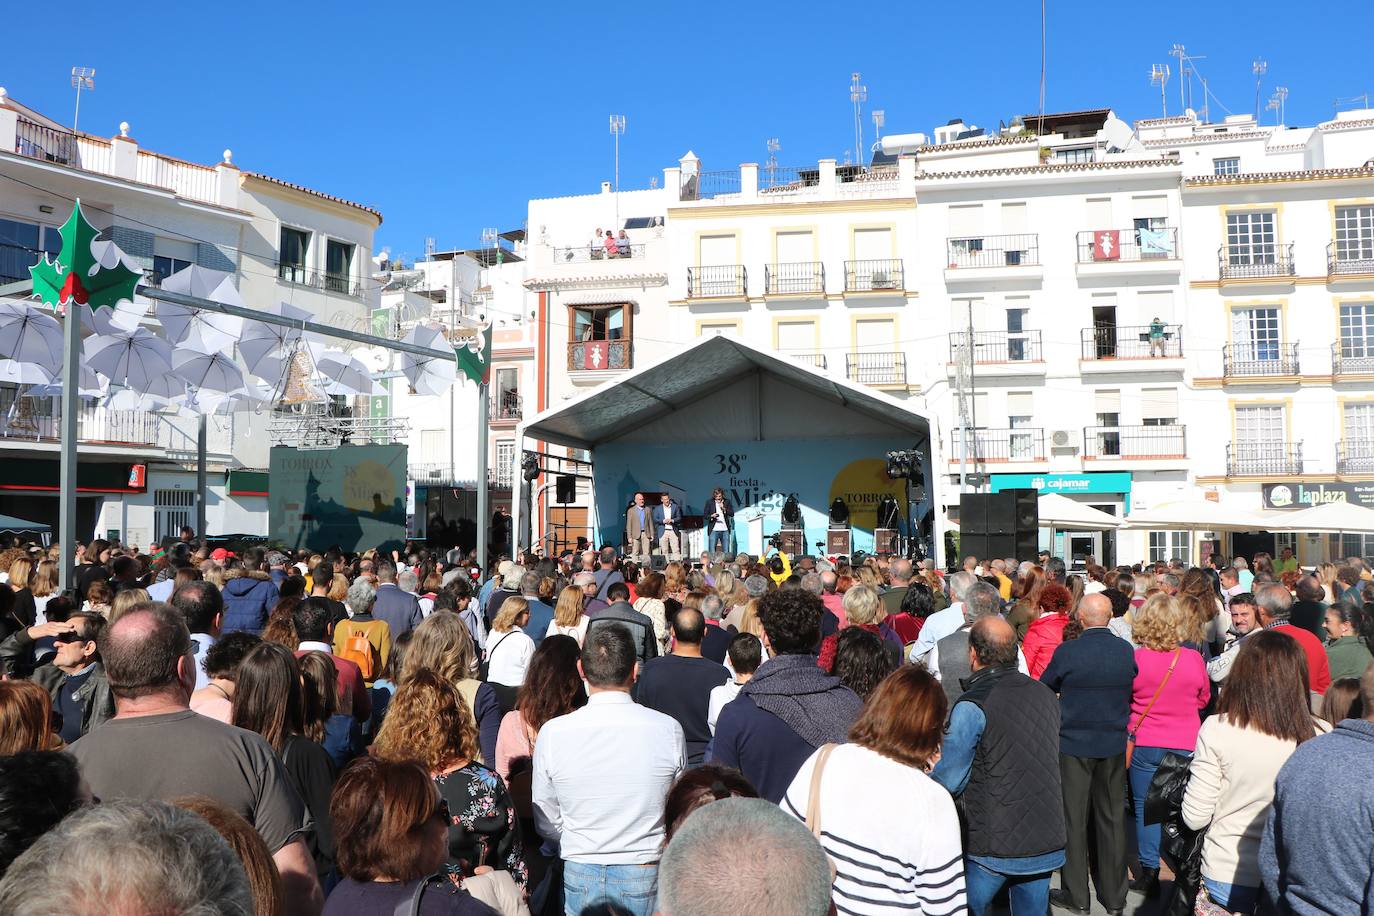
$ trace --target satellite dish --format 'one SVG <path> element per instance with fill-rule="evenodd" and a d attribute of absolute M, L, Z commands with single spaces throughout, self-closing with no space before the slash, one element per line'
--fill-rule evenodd
<path fill-rule="evenodd" d="M 1115 116 L 1111 116 L 1105 121 L 1101 130 L 1101 135 L 1106 142 L 1109 150 L 1124 151 L 1140 147 L 1139 142 L 1132 127 Z"/>

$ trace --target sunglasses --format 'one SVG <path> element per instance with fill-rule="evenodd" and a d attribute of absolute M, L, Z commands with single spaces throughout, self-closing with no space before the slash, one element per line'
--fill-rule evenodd
<path fill-rule="evenodd" d="M 64 644 L 79 643 L 85 643 L 90 641 L 76 632 L 56 634 L 53 638 L 55 644 L 60 643 Z"/>

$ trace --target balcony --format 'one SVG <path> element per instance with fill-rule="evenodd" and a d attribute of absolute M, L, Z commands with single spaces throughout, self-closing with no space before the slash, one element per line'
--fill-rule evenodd
<path fill-rule="evenodd" d="M 408 479 L 419 486 L 436 486 L 472 489 L 475 484 L 474 478 L 457 475 L 454 466 L 446 462 L 426 462 L 407 465 Z M 513 472 L 508 466 L 503 469 L 492 467 L 488 470 L 488 488 L 509 488 Z"/>
<path fill-rule="evenodd" d="M 1345 277 L 1363 278 L 1374 274 L 1374 240 L 1366 238 L 1346 242 L 1330 242 L 1326 248 L 1327 270 L 1328 281 L 1335 280 Z"/>
<path fill-rule="evenodd" d="M 1218 250 L 1219 278 L 1222 282 L 1232 281 L 1273 279 L 1284 280 L 1295 276 L 1295 264 L 1293 255 L 1294 243 L 1280 244 L 1274 242 L 1240 245 L 1222 245 Z"/>
<path fill-rule="evenodd" d="M 509 421 L 518 421 L 522 419 L 523 411 L 522 397 L 518 391 L 511 390 L 493 392 L 490 403 L 489 414 L 489 420 L 494 423 Z"/>
<path fill-rule="evenodd" d="M 602 245 L 590 245 L 559 248 L 553 248 L 553 258 L 555 265 L 570 263 L 582 263 L 590 261 L 599 261 L 633 259 L 643 259 L 645 255 L 645 244 L 636 244 L 620 245 L 614 252 Z"/>
<path fill-rule="evenodd" d="M 1023 428 L 975 429 L 969 440 L 968 462 L 976 464 L 1001 464 L 1017 462 L 1042 462 L 1046 460 L 1044 428 L 1022 427 Z M 964 459 L 965 430 L 957 426 L 953 431 L 950 464 L 957 465 Z"/>
<path fill-rule="evenodd" d="M 1365 339 L 1333 342 L 1331 349 L 1333 376 L 1374 375 L 1374 346 L 1370 346 Z"/>
<path fill-rule="evenodd" d="M 19 155 L 36 160 L 74 166 L 78 165 L 77 137 L 69 131 L 52 129 L 18 116 L 16 128 L 16 142 L 14 151 Z"/>
<path fill-rule="evenodd" d="M 741 299 L 747 297 L 747 269 L 742 265 L 718 265 L 691 268 L 687 268 L 687 294 L 689 299 Z"/>
<path fill-rule="evenodd" d="M 309 269 L 299 265 L 278 261 L 277 266 L 277 274 L 279 279 L 291 284 L 362 299 L 365 295 L 364 284 L 359 280 L 343 275 Z"/>
<path fill-rule="evenodd" d="M 632 341 L 624 339 L 577 341 L 568 343 L 568 371 L 573 372 L 602 372 L 628 369 L 632 367 Z"/>
<path fill-rule="evenodd" d="M 1039 259 L 1038 234 L 1018 234 L 947 239 L 947 267 L 943 275 L 947 284 L 985 284 L 992 287 L 1016 288 L 1040 280 L 1043 274 Z"/>
<path fill-rule="evenodd" d="M 765 265 L 765 295 L 786 295 L 825 294 L 825 278 L 824 265 L 820 262 L 793 262 Z"/>
<path fill-rule="evenodd" d="M 1337 443 L 1336 472 L 1341 475 L 1374 474 L 1374 439 L 1343 439 Z"/>
<path fill-rule="evenodd" d="M 792 359 L 800 363 L 806 364 L 823 371 L 827 369 L 827 359 L 825 354 L 821 352 L 793 352 L 786 355 Z"/>
<path fill-rule="evenodd" d="M 848 260 L 844 262 L 845 270 L 845 292 L 903 292 L 905 288 L 903 259 L 878 259 L 876 260 Z"/>
<path fill-rule="evenodd" d="M 1116 360 L 1142 360 L 1166 358 L 1177 359 L 1183 357 L 1183 341 L 1181 325 L 1177 324 L 1163 325 L 1162 337 L 1152 339 L 1150 335 L 1151 326 L 1103 326 L 1081 329 L 1081 359 L 1087 361 Z"/>
<path fill-rule="evenodd" d="M 1041 334 L 1039 330 L 1025 331 L 1001 331 L 973 332 L 973 364 L 978 365 L 1005 364 L 1039 362 L 1043 360 Z M 967 332 L 954 332 L 949 335 L 949 358 L 951 366 L 958 363 L 961 351 L 966 345 Z"/>
<path fill-rule="evenodd" d="M 1297 344 L 1262 343 L 1246 345 L 1227 344 L 1223 346 L 1223 378 L 1256 378 L 1290 376 L 1298 375 L 1300 371 Z"/>
<path fill-rule="evenodd" d="M 907 383 L 905 354 L 900 352 L 854 352 L 846 354 L 846 378 L 852 381 L 876 387 L 897 386 L 904 387 Z"/>
<path fill-rule="evenodd" d="M 1128 229 L 1114 230 L 1085 230 L 1076 234 L 1077 257 L 1076 272 L 1081 277 L 1135 275 L 1162 273 L 1177 274 L 1181 269 L 1181 256 L 1178 246 L 1178 229 L 1170 227 L 1151 230 Z"/>
<path fill-rule="evenodd" d="M 1134 460 L 1181 459 L 1187 456 L 1186 441 L 1186 427 L 1176 424 L 1143 426 L 1090 426 L 1083 429 L 1083 460 L 1107 460 L 1111 461 Z"/>
<path fill-rule="evenodd" d="M 93 445 L 138 446 L 158 447 L 160 418 L 152 412 L 136 410 L 112 410 L 85 402 L 78 411 L 78 437 L 80 442 Z M 60 398 L 16 397 L 16 388 L 0 388 L 0 442 L 25 441 L 51 443 L 60 442 L 62 433 Z"/>
<path fill-rule="evenodd" d="M 1228 477 L 1242 476 L 1301 475 L 1303 471 L 1302 443 L 1271 441 L 1249 442 L 1228 442 L 1226 453 Z"/>

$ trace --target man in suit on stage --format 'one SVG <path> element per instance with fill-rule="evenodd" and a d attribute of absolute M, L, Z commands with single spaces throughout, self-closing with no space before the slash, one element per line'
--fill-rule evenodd
<path fill-rule="evenodd" d="M 727 554 L 730 550 L 734 510 L 722 488 L 717 487 L 713 491 L 712 496 L 705 502 L 703 510 L 705 541 L 712 554 Z"/>
<path fill-rule="evenodd" d="M 646 506 L 643 493 L 635 493 L 634 502 L 627 510 L 626 519 L 627 552 L 641 567 L 649 562 L 652 549 L 654 526 L 651 510 Z"/>
<path fill-rule="evenodd" d="M 678 561 L 682 558 L 681 541 L 681 532 L 682 514 L 681 507 L 674 502 L 668 493 L 663 493 L 660 498 L 661 504 L 653 508 L 653 519 L 655 530 L 655 539 L 668 562 Z"/>

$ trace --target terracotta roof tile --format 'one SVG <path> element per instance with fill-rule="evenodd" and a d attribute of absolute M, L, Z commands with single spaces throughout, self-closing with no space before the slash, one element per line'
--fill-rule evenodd
<path fill-rule="evenodd" d="M 940 172 L 918 172 L 916 176 L 917 180 L 936 180 L 949 178 L 1072 172 L 1077 171 L 1093 171 L 1120 168 L 1139 168 L 1159 166 L 1171 167 L 1179 164 L 1178 159 L 1168 158 L 1132 160 L 1085 163 L 1044 164 L 1040 165 Z"/>
<path fill-rule="evenodd" d="M 245 172 L 246 176 L 291 189 L 358 209 L 373 215 L 381 222 L 383 218 L 381 212 L 371 207 L 350 200 L 325 193 L 290 182 L 260 173 L 252 172 Z"/>
<path fill-rule="evenodd" d="M 1192 187 L 1218 186 L 1261 183 L 1265 184 L 1328 179 L 1361 178 L 1374 179 L 1374 163 L 1359 167 L 1323 169 L 1296 170 L 1277 172 L 1261 172 L 1214 176 L 1203 176 L 1187 179 L 1184 185 Z"/>

